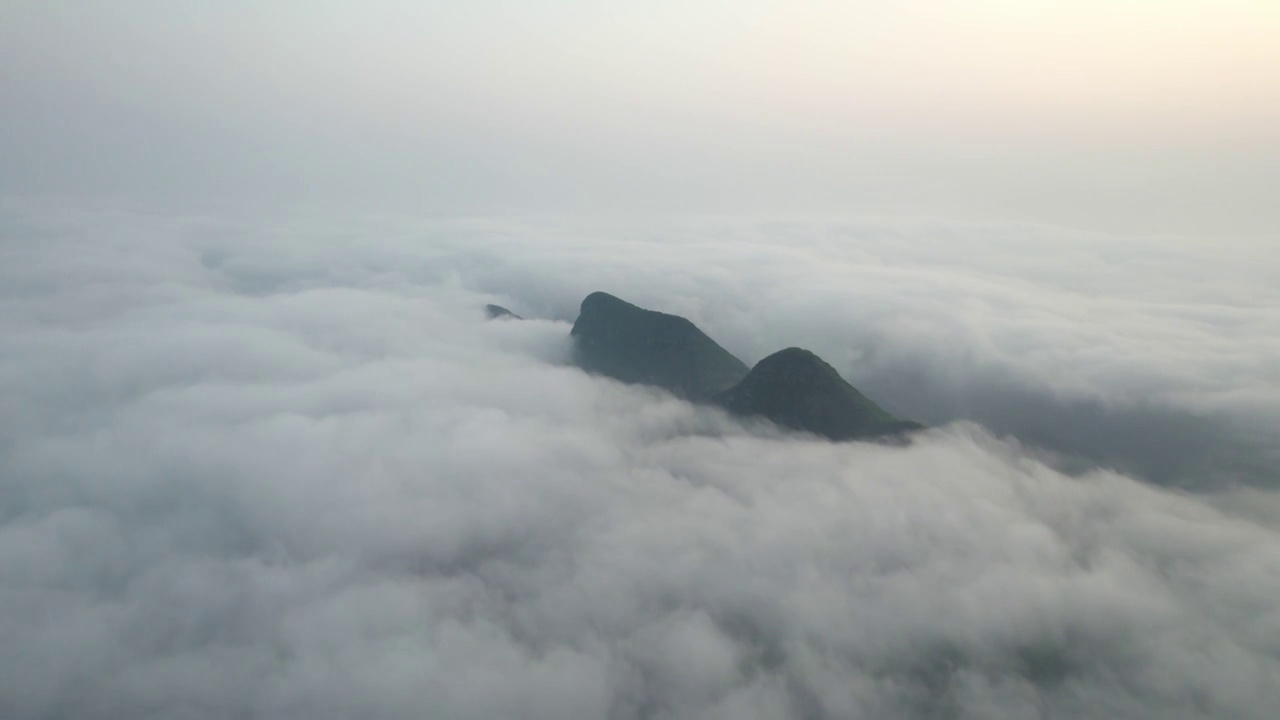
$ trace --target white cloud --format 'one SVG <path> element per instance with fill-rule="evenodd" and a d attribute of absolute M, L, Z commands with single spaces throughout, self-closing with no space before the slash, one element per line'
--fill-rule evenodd
<path fill-rule="evenodd" d="M 1280 699 L 1280 531 L 1262 507 L 1276 504 L 1270 489 L 1212 498 L 1173 494 L 1104 469 L 1069 478 L 1020 445 L 963 422 L 934 429 L 909 448 L 815 442 L 772 434 L 652 392 L 586 376 L 566 364 L 567 320 L 585 291 L 604 288 L 641 304 L 687 314 L 749 362 L 786 343 L 810 346 L 858 379 L 899 363 L 952 373 L 933 383 L 941 392 L 1003 376 L 1035 397 L 1149 396 L 1167 413 L 1274 418 L 1275 399 L 1265 393 L 1275 319 L 1251 308 L 1276 292 L 1260 282 L 1271 269 L 1217 255 L 1134 241 L 1042 238 L 1032 254 L 1001 228 L 692 225 L 617 229 L 383 222 L 269 228 L 105 213 L 78 218 L 8 207 L 0 253 L 0 455 L 0 715 L 8 717 L 725 717 L 1078 716 L 1267 718 Z M 485 323 L 482 305 L 494 299 L 540 321 Z M 1180 278 L 1195 268 L 1210 278 L 1193 291 Z"/>
<path fill-rule="evenodd" d="M 464 272 L 472 286 L 525 305 L 527 311 L 572 320 L 580 297 L 602 287 L 640 304 L 688 316 L 749 363 L 789 344 L 815 350 L 877 399 L 906 416 L 932 423 L 967 417 L 1067 453 L 1123 467 L 1165 483 L 1214 486 L 1236 481 L 1275 485 L 1280 421 L 1280 275 L 1265 242 L 1219 242 L 1173 237 L 1116 237 L 1034 226 L 842 221 L 756 222 L 709 220 L 630 227 L 546 223 L 535 234 L 525 228 L 499 228 L 462 240 L 470 257 L 489 255 L 488 264 L 472 259 Z"/>

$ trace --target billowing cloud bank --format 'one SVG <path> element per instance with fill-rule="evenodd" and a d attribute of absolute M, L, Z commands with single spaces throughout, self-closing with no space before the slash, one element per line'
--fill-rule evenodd
<path fill-rule="evenodd" d="M 572 321 L 583 295 L 605 287 L 638 303 L 686 315 L 750 364 L 787 344 L 812 348 L 897 414 L 934 424 L 968 418 L 1082 461 L 1126 469 L 1156 483 L 1205 489 L 1240 483 L 1280 487 L 1280 267 L 1273 258 L 1276 241 L 1231 242 L 1200 239 L 1113 237 L 1025 225 L 1003 226 L 832 222 L 758 223 L 710 221 L 627 228 L 542 225 L 538 230 L 477 226 L 469 237 L 443 227 L 432 238 L 453 247 L 461 278 L 529 311 Z"/>
<path fill-rule="evenodd" d="M 1008 228 L 698 224 L 624 231 L 463 223 L 258 226 L 104 213 L 72 214 L 10 204 L 4 212 L 0 290 L 0 716 L 7 718 L 280 718 L 1273 717 L 1280 700 L 1280 532 L 1265 452 L 1276 415 L 1274 271 L 1237 254 L 1132 241 L 1041 237 L 1027 246 Z M 687 314 L 749 362 L 786 343 L 807 345 L 900 408 L 994 419 L 1018 392 L 1039 403 L 1042 427 L 1062 433 L 1072 407 L 1161 441 L 1144 416 L 1215 429 L 1199 455 L 1177 446 L 1138 451 L 1117 440 L 1117 459 L 1138 466 L 1161 450 L 1197 463 L 1170 476 L 1217 492 L 1184 496 L 1103 468 L 1065 475 L 1020 444 L 964 422 L 941 425 L 907 448 L 830 444 L 772 434 L 650 392 L 588 377 L 565 364 L 568 320 L 585 291 L 603 287 L 642 304 Z M 537 321 L 484 322 L 481 305 L 494 299 Z M 1063 441 L 1061 450 L 1102 458 L 1096 447 Z M 1255 454 L 1219 463 L 1235 446 Z"/>

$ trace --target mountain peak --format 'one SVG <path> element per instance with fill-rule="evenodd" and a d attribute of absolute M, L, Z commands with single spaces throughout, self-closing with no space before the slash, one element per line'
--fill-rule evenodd
<path fill-rule="evenodd" d="M 915 423 L 899 420 L 873 402 L 842 378 L 834 368 L 812 352 L 801 348 L 789 347 L 762 359 L 739 384 L 716 397 L 727 410 L 738 415 L 761 416 L 781 426 L 813 433 L 835 440 L 846 440 L 892 434 L 920 427 Z"/>
<path fill-rule="evenodd" d="M 623 307 L 641 310 L 641 308 L 603 291 L 595 291 L 586 296 L 581 304 L 581 309 L 585 310 L 588 308 L 610 308 L 608 307 L 621 308 Z"/>
<path fill-rule="evenodd" d="M 716 402 L 732 414 L 763 417 L 783 427 L 813 433 L 836 441 L 892 435 L 921 427 L 916 423 L 898 420 L 846 382 L 834 368 L 808 349 L 790 347 L 767 356 L 751 369 L 683 317 L 645 309 L 604 292 L 593 292 L 583 300 L 579 315 L 571 331 L 576 362 L 586 370 L 626 382 L 656 386 L 691 400 Z"/>
<path fill-rule="evenodd" d="M 505 307 L 494 304 L 489 304 L 485 306 L 486 316 L 490 319 L 512 319 L 519 320 L 523 318 Z"/>
<path fill-rule="evenodd" d="M 583 300 L 578 317 L 571 331 L 577 362 L 586 370 L 609 376 L 624 382 L 654 385 L 688 399 L 706 399 L 732 386 L 748 373 L 747 366 L 719 345 L 685 318 L 642 308 L 604 292 L 593 292 Z"/>
<path fill-rule="evenodd" d="M 769 355 L 758 363 L 755 370 L 764 373 L 776 373 L 796 380 L 840 377 L 837 371 L 813 352 L 799 347 L 789 347 Z"/>

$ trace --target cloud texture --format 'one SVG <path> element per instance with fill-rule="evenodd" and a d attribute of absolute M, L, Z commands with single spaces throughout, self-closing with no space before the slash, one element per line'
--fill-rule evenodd
<path fill-rule="evenodd" d="M 1250 256 L 1180 243 L 1091 237 L 1028 227 L 694 221 L 658 226 L 380 220 L 266 225 L 65 210 L 8 202 L 0 254 L 0 716 L 8 718 L 377 718 L 1270 717 L 1280 698 L 1280 530 L 1266 452 L 1277 414 L 1274 269 Z M 1136 421 L 1150 417 L 1217 429 L 1195 459 L 1169 476 L 1216 492 L 1181 495 L 1105 468 L 1105 454 L 1082 441 L 1061 442 L 1078 467 L 965 421 L 941 425 L 909 447 L 826 443 L 779 435 L 649 391 L 586 376 L 567 364 L 567 331 L 579 299 L 594 288 L 689 317 L 749 363 L 788 343 L 809 346 L 895 410 L 1013 421 L 1009 398 L 1031 397 L 1045 431 L 1066 435 L 1072 407 L 1164 437 Z M 481 307 L 492 300 L 535 320 L 486 323 Z M 1119 459 L 1139 467 L 1151 453 L 1117 441 Z"/>
<path fill-rule="evenodd" d="M 686 315 L 749 364 L 788 344 L 811 348 L 896 414 L 930 423 L 970 418 L 1073 457 L 1123 468 L 1164 484 L 1205 488 L 1240 482 L 1275 486 L 1280 480 L 1280 294 L 1280 273 L 1269 241 L 1234 242 L 1168 237 L 1118 237 L 1027 225 L 972 225 L 890 222 L 730 222 L 712 220 L 626 228 L 543 225 L 532 241 L 528 230 L 510 228 L 456 241 L 455 252 L 469 261 L 461 276 L 525 308 L 572 321 L 581 296 L 604 287 L 639 304 Z"/>

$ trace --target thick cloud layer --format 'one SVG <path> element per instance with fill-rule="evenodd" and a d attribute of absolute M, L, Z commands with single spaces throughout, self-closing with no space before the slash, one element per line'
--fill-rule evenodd
<path fill-rule="evenodd" d="M 1072 407 L 1098 407 L 1097 418 L 1213 423 L 1230 443 L 1265 437 L 1276 414 L 1273 269 L 1220 251 L 1145 241 L 1059 237 L 1031 228 L 693 223 L 644 229 L 379 221 L 262 226 L 106 213 L 71 213 L 10 203 L 4 211 L 0 290 L 0 715 L 7 718 L 436 717 L 1212 717 L 1271 718 L 1280 698 L 1280 512 L 1267 484 L 1225 492 L 1238 468 L 1199 457 L 1195 477 L 1220 493 L 1182 496 L 1103 468 L 1066 476 L 1037 451 L 962 421 L 931 430 L 910 447 L 823 443 L 778 435 L 646 390 L 588 377 L 566 364 L 568 324 L 584 291 L 604 287 L 641 304 L 687 314 L 748 362 L 788 343 L 809 346 L 898 409 L 1003 417 L 1000 404 L 1024 392 L 1054 430 Z M 495 299 L 534 321 L 485 322 L 482 305 Z M 1121 458 L 1144 457 L 1117 441 Z"/>
<path fill-rule="evenodd" d="M 750 364 L 787 344 L 811 348 L 900 415 L 931 423 L 969 418 L 1083 461 L 1123 468 L 1156 482 L 1204 489 L 1239 483 L 1280 485 L 1280 271 L 1267 242 L 1214 242 L 1190 239 L 1101 236 L 1045 227 L 833 222 L 751 223 L 710 220 L 627 229 L 543 226 L 541 241 L 531 241 L 527 229 L 480 233 L 454 244 L 474 285 L 548 316 L 573 320 L 578 300 L 589 291 L 606 287 L 636 302 L 687 315 Z"/>

